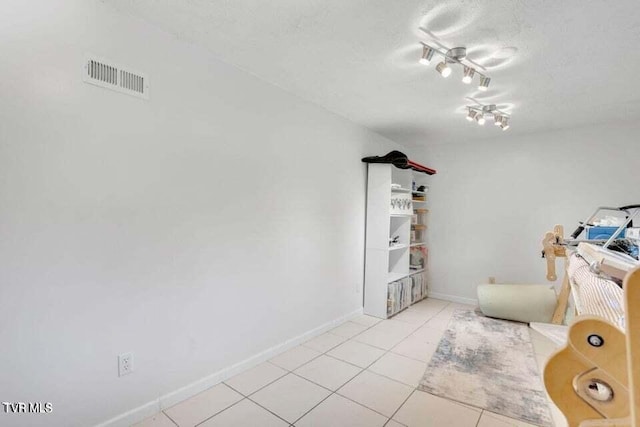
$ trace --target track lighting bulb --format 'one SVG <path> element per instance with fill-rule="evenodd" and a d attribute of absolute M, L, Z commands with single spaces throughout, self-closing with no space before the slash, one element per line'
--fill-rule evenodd
<path fill-rule="evenodd" d="M 442 61 L 436 67 L 436 71 L 437 71 L 445 78 L 446 78 L 450 75 L 452 71 L 450 67 L 448 66 L 446 62 Z"/>
<path fill-rule="evenodd" d="M 486 91 L 487 90 L 491 80 L 491 78 L 484 76 L 480 76 L 480 83 L 478 89 L 482 91 Z"/>
<path fill-rule="evenodd" d="M 419 63 L 425 65 L 429 65 L 434 54 L 434 49 L 428 46 L 424 45 L 423 44 L 423 49 L 422 56 L 419 61 Z"/>
<path fill-rule="evenodd" d="M 470 67 L 464 66 L 464 75 L 462 79 L 462 82 L 466 84 L 470 84 L 472 80 L 475 73 L 474 69 Z"/>
<path fill-rule="evenodd" d="M 498 109 L 495 104 L 489 104 L 485 105 L 478 103 L 474 105 L 469 105 L 465 106 L 467 113 L 466 118 L 469 122 L 475 120 L 479 126 L 485 125 L 486 121 L 492 119 L 495 126 L 499 126 L 503 130 L 509 129 L 509 124 L 510 116 L 506 113 Z M 468 98 L 472 100 L 474 98 Z"/>

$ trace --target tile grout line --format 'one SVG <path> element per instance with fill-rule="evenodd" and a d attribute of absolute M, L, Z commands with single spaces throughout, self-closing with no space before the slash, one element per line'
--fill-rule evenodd
<path fill-rule="evenodd" d="M 361 371 L 339 387 L 334 391 L 324 386 L 313 381 L 303 377 L 293 372 L 290 373 L 302 379 L 310 382 L 326 390 L 330 391 L 330 395 L 326 397 L 328 398 L 331 394 L 335 394 L 379 414 L 385 417 L 389 417 L 387 415 L 382 413 L 375 409 L 367 406 L 360 402 L 356 401 L 349 397 L 340 393 L 339 394 L 339 390 L 354 379 L 359 375 L 367 369 L 361 369 Z M 413 387 L 398 381 L 373 372 L 369 372 L 371 373 L 385 378 L 397 383 L 409 387 Z M 300 420 L 298 419 L 296 422 Z"/>
<path fill-rule="evenodd" d="M 365 367 L 362 367 L 328 354 L 324 354 L 324 355 L 333 359 L 341 362 L 346 363 L 357 368 L 361 370 L 358 374 L 353 377 L 348 381 L 341 386 L 340 388 L 344 386 L 354 378 L 362 373 L 362 371 L 368 371 L 374 374 L 404 385 L 416 388 L 412 384 L 408 384 L 380 373 L 373 371 L 369 371 L 369 368 L 385 356 L 390 353 L 402 357 L 418 362 L 422 363 L 426 363 L 426 362 L 411 358 L 400 354 L 394 353 L 390 350 L 386 351 L 377 347 L 374 347 L 385 352 L 377 358 L 372 362 Z M 300 377 L 302 375 L 296 374 Z M 308 378 L 302 377 L 306 379 Z"/>
<path fill-rule="evenodd" d="M 373 362 L 365 367 L 360 366 L 356 365 L 355 364 L 348 361 L 343 360 L 335 356 L 329 354 L 325 354 L 325 356 L 326 356 L 333 359 L 350 365 L 356 367 L 360 369 L 368 369 L 369 366 L 379 359 L 375 359 L 374 362 Z"/>
<path fill-rule="evenodd" d="M 209 388 L 212 388 L 218 385 L 223 384 L 239 394 L 242 398 L 231 405 L 215 413 L 194 425 L 198 426 L 239 403 L 243 400 L 246 399 L 254 403 L 290 425 L 292 425 L 289 421 L 285 420 L 270 410 L 264 407 L 248 397 L 267 387 L 287 375 L 293 372 L 267 360 L 266 362 L 286 371 L 286 373 L 271 381 L 248 395 L 246 395 L 233 387 L 226 383 L 226 380 L 219 383 Z M 180 427 L 179 424 L 166 414 L 165 410 L 161 410 L 176 426 Z M 322 353 L 307 362 L 308 363 L 324 354 Z M 243 372 L 249 371 L 249 369 Z"/>
<path fill-rule="evenodd" d="M 334 394 L 343 398 L 359 406 L 370 410 L 388 419 L 383 426 L 386 426 L 392 421 L 399 424 L 404 425 L 393 418 L 415 392 L 420 391 L 417 387 L 369 370 L 370 367 L 389 353 L 424 363 L 429 363 L 393 352 L 393 350 L 398 344 L 406 339 L 439 315 L 448 307 L 453 303 L 449 302 L 438 311 L 422 323 L 417 325 L 413 331 L 388 350 L 355 340 L 354 338 L 384 321 L 389 319 L 385 319 L 370 326 L 342 342 L 322 352 L 317 356 L 297 367 L 292 371 L 286 368 L 273 364 L 296 376 L 330 392 L 327 396 L 299 417 L 295 422 L 289 424 L 292 426 L 303 418 L 329 398 Z M 378 375 L 389 380 L 412 388 L 411 392 L 398 407 L 390 417 L 378 411 L 339 393 L 339 390 L 349 383 L 364 371 L 367 371 L 372 374 Z M 343 384 L 335 391 L 313 381 L 298 374 L 294 371 L 308 364 L 317 359 L 323 355 L 333 359 L 350 365 L 360 369 L 360 372 Z M 327 353 L 351 340 L 364 345 L 367 345 L 385 352 L 364 368 L 347 361 L 338 358 Z M 478 408 L 480 410 L 476 427 L 478 426 L 484 412 L 483 408 Z M 271 384 L 286 375 L 286 374 L 267 384 Z M 246 398 L 261 407 L 263 407 L 252 400 L 247 396 Z M 444 398 L 447 400 L 457 404 L 462 403 Z M 319 350 L 304 346 L 316 351 Z M 264 409 L 273 413 L 265 407 Z M 410 324 L 407 321 L 402 323 Z M 288 421 L 283 419 L 285 422 L 290 423 Z M 261 389 L 267 386 L 265 384 Z M 253 394 L 260 390 L 256 390 Z"/>
<path fill-rule="evenodd" d="M 292 425 L 296 425 L 294 424 L 299 421 L 312 411 L 321 404 L 334 394 L 336 393 L 332 391 L 332 392 L 319 402 L 311 408 L 296 419 Z"/>
<path fill-rule="evenodd" d="M 283 367 L 269 361 L 266 361 L 288 372 L 286 374 L 276 379 L 268 384 L 253 392 L 248 396 L 244 396 L 247 399 L 268 411 L 292 426 L 297 422 L 330 397 L 331 395 L 336 394 L 336 392 L 299 375 L 294 371 L 312 362 L 322 356 L 332 357 L 326 354 L 326 353 L 352 339 L 340 336 L 342 338 L 346 338 L 346 340 L 328 349 L 324 352 L 320 352 L 320 354 L 292 370 Z M 322 388 L 330 392 L 327 396 L 303 414 L 292 423 L 284 419 L 248 397 L 274 383 L 288 374 L 291 374 Z M 380 322 L 376 322 L 375 324 L 367 327 L 359 333 L 354 335 L 355 336 L 366 331 Z M 362 370 L 357 374 L 354 377 L 360 374 L 363 369 L 359 367 L 358 368 Z M 304 346 L 315 351 L 319 350 Z M 364 406 L 356 402 L 351 401 L 361 406 Z M 302 342 L 301 346 L 305 345 Z M 324 333 L 330 333 L 328 331 Z M 332 334 L 338 336 L 340 335 Z"/>
<path fill-rule="evenodd" d="M 441 312 L 438 312 L 438 313 L 431 317 L 421 324 L 420 324 L 414 328 L 414 330 L 407 335 L 402 338 L 399 342 L 394 344 L 391 348 L 387 349 L 387 348 L 378 347 L 374 345 L 367 343 L 355 340 L 356 342 L 374 347 L 385 352 L 381 357 L 392 351 L 395 347 L 410 336 L 414 334 L 417 330 L 424 326 L 431 320 Z M 408 324 L 408 323 L 403 322 L 403 323 Z"/>
<path fill-rule="evenodd" d="M 441 313 L 449 306 L 452 304 L 449 302 L 438 311 L 434 315 L 430 317 L 414 329 L 410 334 L 405 337 L 398 343 L 393 346 L 389 350 L 381 349 L 386 351 L 382 355 L 368 366 L 365 370 L 367 370 L 375 363 L 383 357 L 392 352 L 392 351 L 397 345 L 408 337 L 412 335 L 420 328 L 426 325 L 430 321 L 436 317 Z M 391 416 L 385 425 L 389 423 L 389 420 L 397 421 L 393 420 L 393 416 L 398 412 L 410 397 L 414 394 L 418 387 L 408 386 L 414 388 L 411 392 L 407 397 L 398 407 Z M 379 375 L 383 377 L 398 383 L 407 385 L 394 379 L 379 374 L 375 372 L 369 371 L 374 374 Z"/>
<path fill-rule="evenodd" d="M 442 312 L 447 307 L 452 303 L 448 302 L 443 308 L 414 329 L 411 333 L 395 344 L 389 349 L 385 349 L 373 346 L 371 346 L 384 351 L 382 355 L 364 369 L 368 370 L 371 366 L 389 353 L 392 353 L 392 350 L 399 344 L 410 336 L 414 334 L 417 330 L 424 326 Z M 371 344 L 361 343 L 362 344 L 370 345 Z M 422 361 L 420 362 L 427 363 Z M 393 381 L 400 382 L 395 380 Z M 415 359 L 409 358 L 415 360 Z M 383 376 L 385 375 L 380 375 Z"/>
<path fill-rule="evenodd" d="M 311 383 L 320 387 L 326 390 L 330 391 L 329 398 L 333 393 L 352 402 L 368 409 L 383 416 L 384 418 L 388 416 L 379 412 L 375 409 L 369 407 L 360 402 L 358 402 L 349 397 L 339 393 L 338 391 L 343 387 L 350 382 L 359 375 L 366 370 L 362 368 L 358 367 L 361 371 L 359 372 L 343 384 L 338 387 L 338 389 L 334 391 L 309 379 L 305 378 L 298 374 L 294 372 L 290 372 L 291 374 L 296 376 Z M 317 406 L 323 402 L 320 402 L 308 411 L 305 415 Z M 400 384 L 406 385 L 395 380 L 388 378 L 390 380 L 396 382 Z M 377 372 L 373 374 L 378 375 Z M 296 422 L 300 420 L 299 418 Z M 323 401 L 327 399 L 325 398 Z"/>
<path fill-rule="evenodd" d="M 335 394 L 352 402 L 353 403 L 363 407 L 372 411 L 386 418 L 389 417 L 385 414 L 383 414 L 374 409 L 367 406 L 337 392 L 346 385 L 380 359 L 390 352 L 391 350 L 379 349 L 385 351 L 384 353 L 365 368 L 364 368 L 336 358 L 329 355 L 327 353 L 337 347 L 349 341 L 368 330 L 379 324 L 383 321 L 389 319 L 384 319 L 368 327 L 359 333 L 350 338 L 343 342 L 327 350 L 321 354 L 343 362 L 347 363 L 360 369 L 359 373 L 355 375 L 346 382 L 339 387 L 336 391 L 331 390 L 313 381 L 303 377 L 291 370 L 290 373 L 310 382 L 318 386 L 330 391 L 330 394 L 324 399 L 317 404 L 306 412 L 299 418 L 295 422 L 297 422 L 326 400 L 332 395 Z M 450 304 L 447 304 L 438 312 L 428 319 L 423 323 L 416 327 L 412 333 L 406 336 L 410 335 L 416 330 L 425 324 L 434 317 Z M 304 366 L 309 363 L 321 356 L 317 356 L 317 357 L 296 368 L 297 369 Z M 392 379 L 387 377 L 384 377 L 392 381 L 408 386 L 405 384 Z M 370 344 L 362 343 L 361 344 L 368 345 Z M 371 347 L 377 348 L 379 347 L 372 346 Z M 413 394 L 413 390 L 412 392 L 409 396 Z M 403 405 L 400 405 L 399 409 Z M 403 340 L 407 338 L 405 337 Z M 377 375 L 377 373 L 373 373 Z M 402 404 L 404 404 L 405 400 Z"/>
<path fill-rule="evenodd" d="M 223 382 L 226 386 L 232 389 L 243 396 L 248 398 L 250 396 L 267 387 L 285 376 L 289 373 L 291 372 L 277 365 L 273 364 L 268 361 L 264 363 L 269 363 L 276 367 L 285 371 L 286 371 L 284 374 L 279 376 L 266 384 L 251 392 L 252 393 L 245 394 L 234 388 L 230 385 L 225 382 Z"/>
<path fill-rule="evenodd" d="M 271 410 L 265 407 L 259 403 L 249 397 L 246 397 L 246 399 L 253 403 L 262 408 L 273 415 L 282 420 L 289 425 L 293 425 L 294 424 L 285 419 L 280 416 Z"/>
<path fill-rule="evenodd" d="M 251 399 L 250 396 L 256 393 L 272 384 L 290 373 L 288 372 L 256 390 L 253 392 L 247 395 L 244 394 L 227 384 L 224 384 L 241 395 L 242 395 L 244 399 L 242 399 L 234 404 L 240 403 L 242 400 L 246 399 L 267 411 L 288 424 L 291 425 L 291 423 L 275 413 L 269 409 L 263 406 L 257 402 Z M 212 415 L 209 419 L 214 417 Z M 215 415 L 214 416 L 218 415 L 219 413 Z"/>
<path fill-rule="evenodd" d="M 309 382 L 322 388 L 330 392 L 331 393 L 335 393 L 335 391 L 330 389 L 327 387 L 317 383 L 302 376 L 294 372 L 291 372 L 291 374 L 299 378 Z"/>
<path fill-rule="evenodd" d="M 301 365 L 292 370 L 281 366 L 268 360 L 266 362 L 286 371 L 286 373 L 247 395 L 243 394 L 224 381 L 220 382 L 237 393 L 244 398 L 219 411 L 197 424 L 197 426 L 209 420 L 246 399 L 267 411 L 291 426 L 297 422 L 334 394 L 346 399 L 358 405 L 368 409 L 386 418 L 387 416 L 352 399 L 337 392 L 343 387 L 366 370 L 371 373 L 380 376 L 408 387 L 413 387 L 413 391 L 409 395 L 396 410 L 392 416 L 405 404 L 407 399 L 417 390 L 417 388 L 377 373 L 367 370 L 374 364 L 389 353 L 392 353 L 392 349 L 440 314 L 452 303 L 450 301 L 437 312 L 422 323 L 417 325 L 412 332 L 407 335 L 389 349 L 385 349 L 355 340 L 353 339 L 386 320 L 392 319 L 382 319 L 366 328 L 349 338 L 335 334 L 330 334 L 346 339 L 323 352 L 311 347 L 305 346 L 303 342 L 300 346 L 319 352 L 319 354 Z M 330 392 L 327 396 L 307 411 L 292 423 L 273 412 L 267 408 L 261 405 L 250 397 L 289 374 L 292 374 L 302 379 L 320 387 Z M 296 370 L 312 362 L 323 355 L 358 368 L 360 372 L 343 384 L 335 391 L 314 382 L 294 372 Z M 364 368 L 361 367 L 327 354 L 330 351 L 343 344 L 351 340 L 383 351 L 385 352 Z M 163 410 L 162 412 L 178 427 L 180 426 L 170 417 Z M 405 324 L 412 325 L 411 323 L 396 320 Z M 392 417 L 390 417 L 384 425 L 388 424 Z M 412 360 L 417 360 L 406 356 L 400 355 Z M 366 326 L 356 322 L 352 322 L 362 326 Z M 350 321 L 352 320 L 347 320 L 343 324 Z"/>
<path fill-rule="evenodd" d="M 169 416 L 165 411 L 166 410 L 162 410 L 161 413 L 163 413 L 176 427 L 180 427 L 178 423 Z"/>
<path fill-rule="evenodd" d="M 286 368 L 282 368 L 287 370 L 292 373 L 296 370 L 308 364 L 323 355 L 348 363 L 350 363 L 342 360 L 329 355 L 328 352 L 329 352 L 351 340 L 355 337 L 363 333 L 372 328 L 376 325 L 382 322 L 382 320 L 374 324 L 365 328 L 365 329 L 342 342 L 330 348 L 323 352 L 319 355 L 297 367 L 293 370 L 289 370 Z M 319 351 L 310 347 L 305 346 L 305 347 L 316 351 Z M 352 365 L 362 369 L 361 367 L 352 364 Z M 325 332 L 330 334 L 330 331 Z M 302 343 L 301 346 L 304 346 L 304 343 Z M 360 326 L 366 326 L 365 324 Z M 371 347 L 378 348 L 373 346 Z"/>
<path fill-rule="evenodd" d="M 274 363 L 269 360 L 267 362 L 271 363 L 287 371 L 288 372 L 292 373 L 296 370 L 306 365 L 319 358 L 320 356 L 325 355 L 331 357 L 327 353 L 332 350 L 345 343 L 351 340 L 353 338 L 347 338 L 346 340 L 330 348 L 323 352 L 321 352 L 318 350 L 310 347 L 304 346 L 304 343 L 299 345 L 312 350 L 320 353 L 320 354 L 298 366 L 292 370 L 278 365 Z M 368 327 L 364 330 L 354 336 L 354 337 L 366 331 L 381 322 L 377 322 L 377 323 Z M 330 333 L 329 332 L 324 333 Z M 364 326 L 366 325 L 361 325 Z M 336 359 L 339 360 L 341 359 Z"/>
<path fill-rule="evenodd" d="M 464 403 L 441 396 L 426 392 L 424 392 L 432 396 L 439 397 L 448 401 L 452 403 L 457 404 L 463 406 L 470 407 L 471 409 L 475 409 L 479 412 L 478 419 L 476 423 L 475 427 L 478 427 L 485 413 L 488 412 L 486 409 L 474 406 L 468 403 Z M 423 392 L 422 391 L 416 387 L 410 395 L 400 406 L 394 413 L 387 423 L 391 420 L 400 424 L 397 420 L 393 419 L 393 417 L 413 394 L 417 391 Z M 421 327 L 425 325 L 448 307 L 453 303 L 450 302 L 437 313 L 433 316 L 428 319 L 425 323 L 420 326 Z M 386 352 L 392 352 L 393 348 Z M 403 356 L 415 360 L 407 356 Z M 372 372 L 376 374 L 378 373 Z M 393 380 L 397 382 L 399 381 Z"/>
<path fill-rule="evenodd" d="M 344 344 L 346 342 L 351 340 L 355 337 L 362 334 L 363 333 L 372 328 L 378 324 L 382 322 L 382 320 L 381 320 L 370 326 L 365 327 L 365 329 L 357 333 L 350 337 L 346 337 L 344 336 L 331 333 L 331 330 L 324 333 L 328 333 L 345 339 L 346 340 L 342 342 L 333 347 L 330 348 L 327 352 L 340 345 Z M 319 351 L 311 347 L 305 346 L 304 342 L 300 345 L 314 350 Z M 350 320 L 346 320 L 342 325 L 348 322 L 351 322 Z M 352 322 L 357 324 L 361 326 L 365 326 L 367 325 L 362 325 L 355 322 Z M 326 353 L 326 352 L 323 352 L 323 354 Z M 336 328 L 340 326 L 340 325 L 336 327 Z"/>
<path fill-rule="evenodd" d="M 386 425 L 393 416 L 406 402 L 413 393 L 417 390 L 417 386 L 410 385 L 370 370 L 371 366 L 390 353 L 397 354 L 392 352 L 393 348 L 412 335 L 419 329 L 424 326 L 430 321 L 436 317 L 452 304 L 449 302 L 438 311 L 414 328 L 412 332 L 402 338 L 399 342 L 395 344 L 389 349 L 380 348 L 370 344 L 354 340 L 356 342 L 376 348 L 385 351 L 365 368 L 361 368 L 361 372 L 359 373 L 344 384 L 337 390 L 334 393 L 357 404 L 373 411 L 387 418 L 387 415 L 381 413 L 374 409 L 367 406 L 337 392 L 354 379 L 364 371 L 367 371 L 372 374 L 377 375 L 402 385 L 413 388 L 411 392 L 404 401 L 400 404 L 396 410 L 385 424 Z M 370 327 L 367 330 L 379 324 L 385 320 L 392 320 L 393 318 L 388 319 L 383 319 Z M 410 325 L 414 325 L 414 324 L 397 320 L 399 322 Z M 365 330 L 360 333 L 355 335 L 350 340 L 365 332 Z M 399 355 L 399 356 L 406 357 L 406 356 Z M 408 358 L 412 360 L 416 359 Z"/>
<path fill-rule="evenodd" d="M 383 427 L 387 427 L 389 424 L 389 423 L 393 422 L 403 427 L 409 427 L 405 424 L 401 423 L 395 419 L 389 418 L 386 423 L 385 423 Z"/>
<path fill-rule="evenodd" d="M 345 343 L 350 340 L 354 337 L 362 333 L 376 325 L 382 321 L 382 320 L 370 326 L 362 325 L 356 322 L 352 322 L 359 325 L 367 327 L 365 329 L 349 338 L 340 335 L 334 334 L 330 334 L 337 336 L 341 338 L 345 338 L 345 340 L 323 352 L 308 346 L 304 345 L 304 342 L 298 345 L 306 348 L 321 353 L 301 365 L 298 366 L 292 370 L 288 368 L 278 365 L 277 363 L 271 362 L 276 356 L 266 361 L 276 366 L 289 372 L 293 372 L 293 370 L 298 369 L 303 366 L 311 362 L 319 357 L 324 354 Z M 347 320 L 341 324 L 343 324 L 347 322 L 351 322 L 351 320 Z M 330 333 L 330 330 L 322 334 Z M 282 355 L 287 352 L 283 352 Z M 336 328 L 330 329 L 332 330 Z M 314 337 L 313 339 L 318 337 Z M 311 340 L 307 340 L 306 342 Z"/>
<path fill-rule="evenodd" d="M 472 405 L 468 403 L 465 403 L 455 400 L 427 392 L 424 392 L 428 394 L 432 396 L 438 397 L 459 405 L 466 406 L 477 409 L 480 411 L 480 415 L 485 411 L 483 408 L 477 407 Z M 435 315 L 428 320 L 423 326 L 438 315 L 439 314 L 447 307 L 452 304 L 451 302 L 448 304 L 441 310 Z M 418 390 L 417 386 L 416 386 L 414 391 L 419 391 L 423 392 L 423 390 Z M 481 416 L 480 416 L 477 423 L 479 423 Z M 408 357 L 409 359 L 408 355 L 403 357 Z M 443 331 L 443 335 L 445 331 Z"/>
<path fill-rule="evenodd" d="M 284 370 L 286 373 L 276 378 L 258 389 L 247 395 L 234 388 L 224 381 L 217 384 L 222 384 L 239 394 L 243 398 L 215 413 L 195 425 L 200 425 L 209 420 L 215 417 L 246 399 L 264 409 L 289 425 L 294 425 L 250 398 L 254 394 L 267 387 L 290 373 L 298 377 L 322 388 L 330 392 L 328 396 L 313 407 L 294 422 L 298 421 L 303 417 L 327 399 L 334 393 L 358 405 L 374 411 L 384 417 L 388 417 L 378 412 L 359 403 L 330 389 L 301 376 L 293 371 L 278 365 L 270 360 L 264 361 Z M 385 352 L 364 368 L 361 367 L 327 354 L 328 352 L 345 343 L 352 340 L 356 337 L 384 321 L 390 319 L 382 319 L 377 322 L 369 326 L 361 324 L 357 322 L 351 322 L 366 328 L 350 337 L 330 333 L 330 331 L 324 332 L 341 338 L 345 338 L 345 340 L 326 350 L 322 351 L 300 344 L 306 348 L 319 352 L 319 354 L 308 361 L 297 367 L 294 370 L 298 369 L 317 359 L 323 355 L 350 365 L 360 369 L 360 372 L 339 387 L 341 388 L 370 367 L 380 359 L 390 352 L 397 344 L 388 350 L 355 341 L 381 350 Z M 451 303 L 448 303 L 439 311 L 422 323 L 417 326 L 411 333 L 404 337 L 401 341 L 411 335 L 418 329 L 442 312 Z M 170 420 L 175 426 L 180 427 L 178 423 L 163 410 L 159 411 Z M 406 385 L 391 378 L 372 372 L 395 382 Z M 407 324 L 412 324 L 399 320 L 397 321 Z M 343 324 L 352 321 L 347 319 Z"/>
<path fill-rule="evenodd" d="M 413 387 L 413 390 L 396 410 L 389 419 L 385 425 L 389 423 L 392 419 L 396 423 L 403 424 L 392 418 L 397 414 L 397 413 L 404 405 L 416 391 L 420 391 L 417 387 Z M 451 302 L 442 307 L 442 309 L 432 316 L 419 326 L 416 330 L 426 325 L 430 321 L 436 317 L 452 304 Z M 392 352 L 393 348 L 397 347 L 397 343 L 395 346 L 385 352 L 381 357 L 385 357 L 384 356 L 389 353 L 397 354 Z M 476 424 L 477 427 L 482 415 L 482 409 L 480 415 Z M 406 384 L 390 378 L 389 379 L 406 385 Z M 415 360 L 406 356 L 403 356 L 410 359 Z M 371 372 L 378 375 L 381 375 L 377 373 Z M 410 334 L 412 336 L 415 331 Z M 388 378 L 382 374 L 383 377 Z M 403 340 L 407 338 L 405 337 Z M 450 401 L 452 400 L 446 399 Z"/>
<path fill-rule="evenodd" d="M 340 387 L 335 393 L 342 397 L 367 408 L 383 416 L 387 417 L 387 415 L 379 412 L 378 411 L 363 404 L 355 401 L 348 397 L 344 395 L 339 393 L 339 389 L 340 390 L 364 371 L 383 377 L 391 381 L 413 388 L 412 392 L 409 395 L 396 410 L 393 415 L 403 406 L 406 401 L 417 389 L 417 387 L 411 386 L 396 380 L 377 373 L 369 370 L 370 367 L 379 360 L 390 352 L 397 344 L 388 350 L 373 346 L 371 346 L 384 351 L 384 353 L 365 368 L 357 375 L 352 378 Z M 440 310 L 432 316 L 428 318 L 425 322 L 416 327 L 412 333 L 403 338 L 403 340 L 414 333 L 416 330 L 425 325 L 443 311 L 447 307 L 452 303 L 448 303 L 443 306 L 441 310 Z M 371 344 L 362 343 L 361 344 L 369 345 Z M 388 418 L 392 420 L 392 417 Z M 381 322 L 375 323 L 377 324 Z"/>
<path fill-rule="evenodd" d="M 417 390 L 417 388 L 414 388 L 414 389 L 407 397 L 402 403 L 394 412 L 389 419 L 397 422 L 399 422 L 392 418 L 398 413 L 398 412 L 413 395 Z M 405 424 L 401 423 L 399 424 L 403 424 L 403 425 Z"/>
<path fill-rule="evenodd" d="M 335 394 L 350 401 L 370 410 L 386 418 L 389 418 L 389 416 L 380 412 L 376 409 L 370 407 L 362 403 L 356 401 L 351 398 L 336 391 L 334 394 Z"/>
<path fill-rule="evenodd" d="M 203 420 L 195 424 L 196 427 L 211 419 L 234 406 L 243 401 L 245 397 L 241 394 L 240 395 L 244 397 L 240 399 L 232 404 L 217 412 Z M 234 388 L 233 390 L 237 392 Z M 226 386 L 230 388 L 232 387 Z"/>
<path fill-rule="evenodd" d="M 296 419 L 292 425 L 299 421 L 334 394 L 343 397 L 345 397 L 338 394 L 337 392 L 326 387 L 302 376 L 293 371 L 289 371 L 289 373 L 320 387 L 331 392 L 327 396 L 303 414 L 297 419 Z M 354 337 L 370 329 L 374 326 L 380 323 L 380 321 L 368 327 L 337 345 L 330 348 L 323 352 L 318 356 L 312 359 L 296 368 L 296 370 L 310 363 L 315 360 L 321 356 L 325 356 L 330 357 L 336 360 L 340 360 L 333 357 L 327 354 L 328 352 L 349 341 Z M 357 376 L 361 373 L 364 369 L 358 366 L 350 364 L 360 369 L 361 371 L 338 388 L 340 388 Z M 364 405 L 358 403 L 350 399 L 347 399 L 354 403 L 364 407 Z M 300 345 L 304 346 L 304 342 Z M 330 331 L 325 332 L 330 334 Z M 347 363 L 349 362 L 341 361 Z M 319 350 L 313 349 L 317 351 Z"/>

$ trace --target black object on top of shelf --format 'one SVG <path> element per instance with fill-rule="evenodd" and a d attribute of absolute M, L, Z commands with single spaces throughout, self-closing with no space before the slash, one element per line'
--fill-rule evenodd
<path fill-rule="evenodd" d="M 366 163 L 385 163 L 392 164 L 401 169 L 411 169 L 415 171 L 424 173 L 428 175 L 433 175 L 437 173 L 435 169 L 429 168 L 418 163 L 412 161 L 403 153 L 395 150 L 388 153 L 384 156 L 371 156 L 362 158 L 362 161 Z"/>

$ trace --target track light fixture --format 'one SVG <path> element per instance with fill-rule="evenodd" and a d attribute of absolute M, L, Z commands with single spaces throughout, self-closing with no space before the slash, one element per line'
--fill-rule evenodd
<path fill-rule="evenodd" d="M 448 77 L 452 71 L 448 64 L 459 64 L 463 66 L 463 83 L 467 84 L 471 83 L 475 74 L 478 74 L 480 79 L 478 90 L 487 91 L 491 78 L 478 71 L 478 69 L 484 70 L 483 67 L 466 58 L 466 47 L 458 47 L 444 50 L 433 47 L 421 42 L 423 48 L 422 55 L 418 62 L 427 66 L 431 61 L 432 57 L 436 53 L 444 57 L 443 61 L 437 64 L 436 69 L 443 77 Z"/>
<path fill-rule="evenodd" d="M 429 65 L 434 54 L 434 49 L 428 46 L 424 45 L 423 46 L 423 51 L 422 56 L 419 61 L 421 64 L 425 65 Z"/>
<path fill-rule="evenodd" d="M 443 62 L 438 63 L 436 67 L 436 71 L 438 71 L 442 76 L 442 77 L 446 78 L 450 75 L 452 71 L 445 61 L 441 61 Z"/>
<path fill-rule="evenodd" d="M 462 82 L 466 84 L 470 84 L 475 73 L 474 69 L 470 67 L 464 66 L 464 75 L 462 79 Z"/>
<path fill-rule="evenodd" d="M 477 115 L 478 114 L 477 111 L 473 110 L 474 109 L 469 109 L 466 118 L 469 121 L 473 121 Z"/>
<path fill-rule="evenodd" d="M 484 125 L 486 120 L 485 116 L 493 116 L 495 126 L 500 126 L 501 130 L 506 130 L 510 127 L 508 123 L 510 116 L 499 110 L 498 111 L 496 104 L 484 105 L 477 104 L 479 105 L 467 106 L 467 120 L 472 121 L 475 119 L 479 125 Z"/>
<path fill-rule="evenodd" d="M 482 91 L 486 91 L 487 90 L 491 80 L 492 79 L 486 76 L 482 75 L 480 77 L 480 83 L 478 89 Z"/>

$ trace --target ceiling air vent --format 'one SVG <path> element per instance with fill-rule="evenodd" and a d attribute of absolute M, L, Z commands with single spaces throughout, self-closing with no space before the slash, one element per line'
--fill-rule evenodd
<path fill-rule="evenodd" d="M 83 76 L 85 82 L 105 88 L 141 98 L 148 99 L 149 95 L 149 88 L 148 79 L 145 74 L 131 71 L 128 67 L 122 67 L 113 63 L 88 55 L 84 65 Z"/>

